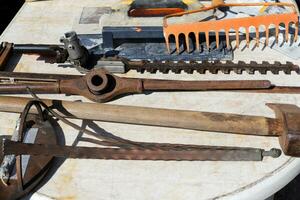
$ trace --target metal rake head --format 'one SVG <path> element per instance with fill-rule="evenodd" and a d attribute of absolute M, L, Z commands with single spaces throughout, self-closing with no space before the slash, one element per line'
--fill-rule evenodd
<path fill-rule="evenodd" d="M 250 39 L 250 29 L 255 27 L 256 37 L 256 45 L 259 46 L 260 27 L 264 26 L 266 38 L 265 42 L 268 46 L 271 25 L 275 26 L 275 35 L 277 43 L 278 41 L 280 23 L 285 25 L 285 41 L 289 41 L 289 28 L 291 24 L 295 24 L 295 32 L 294 41 L 298 41 L 298 18 L 297 9 L 295 5 L 291 3 L 225 3 L 221 0 L 212 1 L 212 6 L 207 6 L 200 9 L 165 16 L 163 20 L 164 28 L 163 26 L 165 40 L 168 52 L 171 53 L 170 48 L 170 37 L 175 37 L 176 52 L 180 53 L 180 37 L 184 36 L 184 41 L 187 51 L 190 52 L 190 39 L 194 37 L 195 43 L 195 49 L 200 50 L 199 34 L 204 32 L 207 49 L 210 47 L 210 33 L 215 33 L 216 43 L 216 47 L 219 48 L 219 38 L 220 32 L 225 33 L 227 47 L 230 48 L 230 40 L 229 36 L 230 32 L 234 31 L 236 35 L 236 46 L 238 49 L 240 42 L 239 34 L 241 28 L 244 28 L 246 37 L 247 47 L 249 47 Z M 235 18 L 212 21 L 204 21 L 179 24 L 168 24 L 168 19 L 172 17 L 178 17 L 191 14 L 198 13 L 223 7 L 246 7 L 260 6 L 269 7 L 269 6 L 288 7 L 292 9 L 289 13 L 273 14 L 250 17 Z"/>

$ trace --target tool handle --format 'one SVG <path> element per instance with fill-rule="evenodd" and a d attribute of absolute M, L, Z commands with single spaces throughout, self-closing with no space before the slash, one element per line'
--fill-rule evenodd
<path fill-rule="evenodd" d="M 161 109 L 130 106 L 113 105 L 107 104 L 74 102 L 54 100 L 47 100 L 43 100 L 49 107 L 54 107 L 59 114 L 65 117 L 71 118 L 95 120 L 101 121 L 121 123 L 143 125 L 157 126 L 188 129 L 195 130 L 210 131 L 228 133 L 255 135 L 276 136 L 282 134 L 282 122 L 275 119 L 256 116 L 250 116 L 231 114 L 200 112 L 181 110 Z M 0 99 L 0 112 L 21 112 L 30 99 L 26 98 L 6 97 L 2 96 Z M 30 112 L 34 112 L 33 108 Z"/>
<path fill-rule="evenodd" d="M 271 85 L 270 81 L 266 80 L 261 80 L 235 81 L 236 80 L 230 81 L 183 81 L 171 80 L 143 79 L 143 86 L 144 90 L 149 90 L 156 91 L 160 90 L 193 91 L 199 91 L 204 90 L 202 91 L 213 90 L 241 90 L 262 89 L 267 89 L 271 87 Z"/>
<path fill-rule="evenodd" d="M 13 84 L 15 83 L 7 84 L 0 84 L 0 94 L 28 94 L 28 87 L 32 92 L 36 93 L 41 94 L 56 94 L 60 93 L 59 87 L 59 83 L 57 82 L 48 82 L 50 83 L 44 82 L 33 82 L 29 83 L 19 83 Z"/>
<path fill-rule="evenodd" d="M 7 62 L 10 57 L 11 53 L 12 53 L 13 45 L 12 43 L 3 42 L 1 45 L 0 54 L 0 71 L 4 71 L 5 70 L 5 66 Z"/>

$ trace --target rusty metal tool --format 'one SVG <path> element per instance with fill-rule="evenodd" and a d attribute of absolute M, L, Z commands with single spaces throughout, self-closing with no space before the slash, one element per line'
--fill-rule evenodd
<path fill-rule="evenodd" d="M 5 68 L 7 63 L 12 55 L 17 54 L 37 54 L 41 56 L 45 56 L 49 58 L 54 58 L 56 63 L 61 63 L 66 61 L 68 56 L 68 53 L 62 46 L 58 45 L 35 44 L 17 44 L 6 42 L 2 42 L 0 46 L 0 71 L 5 71 Z"/>
<path fill-rule="evenodd" d="M 42 100 L 39 99 L 29 100 L 21 114 L 17 135 L 11 140 L 6 139 L 3 141 L 2 152 L 5 155 L 31 155 L 36 156 L 40 155 L 51 156 L 75 158 L 106 159 L 145 160 L 182 160 L 223 161 L 261 161 L 264 156 L 270 156 L 275 158 L 280 156 L 281 152 L 280 150 L 272 149 L 269 152 L 262 149 L 233 147 L 207 146 L 192 145 L 176 144 L 156 143 L 137 142 L 117 137 L 98 134 L 83 128 L 69 121 L 51 108 L 46 105 Z M 25 131 L 28 125 L 25 123 L 28 117 L 33 106 L 34 106 L 42 118 L 49 119 L 50 115 L 51 115 L 64 123 L 93 137 L 97 138 L 97 140 L 90 139 L 86 141 L 92 141 L 96 144 L 100 144 L 105 147 L 82 147 L 60 146 L 53 144 L 34 144 L 36 143 L 29 144 L 24 141 L 26 135 Z M 42 114 L 44 109 L 46 116 Z"/>
<path fill-rule="evenodd" d="M 285 25 L 285 37 L 286 43 L 289 39 L 289 28 L 291 24 L 295 26 L 295 32 L 294 41 L 297 41 L 298 37 L 298 14 L 296 5 L 292 3 L 226 3 L 222 0 L 213 0 L 211 6 L 208 6 L 195 10 L 172 14 L 164 17 L 163 22 L 164 33 L 167 49 L 171 54 L 170 45 L 170 38 L 171 36 L 175 38 L 176 49 L 177 53 L 180 53 L 180 36 L 183 35 L 185 39 L 186 52 L 190 52 L 190 38 L 195 38 L 196 48 L 199 52 L 200 48 L 199 33 L 205 33 L 207 48 L 210 48 L 209 33 L 211 32 L 215 33 L 216 39 L 216 45 L 218 45 L 220 32 L 225 32 L 227 47 L 230 48 L 230 40 L 229 36 L 231 31 L 234 31 L 236 36 L 236 46 L 239 47 L 240 40 L 239 35 L 240 29 L 244 27 L 245 31 L 247 44 L 249 48 L 250 38 L 250 27 L 254 27 L 256 35 L 256 45 L 259 46 L 259 29 L 261 25 L 265 27 L 266 38 L 265 43 L 268 44 L 271 25 L 275 25 L 275 34 L 276 40 L 278 43 L 279 27 L 281 23 Z M 205 21 L 182 23 L 169 24 L 168 19 L 185 15 L 189 15 L 193 14 L 221 8 L 240 7 L 255 7 L 253 6 L 271 7 L 269 6 L 286 7 L 290 9 L 290 11 L 286 13 L 274 14 L 270 14 L 251 17 L 244 17 L 210 21 Z"/>
<path fill-rule="evenodd" d="M 250 148 L 228 147 L 198 147 L 183 149 L 174 149 L 170 148 L 166 149 L 120 149 L 108 148 L 86 147 L 78 147 L 54 145 L 32 144 L 27 144 L 19 142 L 15 142 L 10 140 L 5 140 L 3 143 L 3 151 L 4 155 L 22 155 L 45 156 L 62 157 L 80 159 L 94 159 L 117 160 L 151 160 L 155 161 L 159 160 L 166 161 L 262 161 L 265 156 L 269 156 L 275 158 L 279 157 L 282 152 L 278 149 L 271 149 L 269 152 L 262 149 Z"/>
<path fill-rule="evenodd" d="M 64 34 L 64 36 L 60 38 L 60 42 L 64 45 L 48 44 L 17 44 L 5 42 L 2 42 L 0 46 L 0 70 L 5 72 L 5 66 L 11 55 L 22 54 L 36 54 L 40 56 L 44 61 L 52 63 L 68 63 L 76 67 L 80 67 L 86 69 L 91 68 L 88 67 L 90 58 L 94 56 L 91 55 L 93 54 L 88 52 L 87 48 L 82 45 L 75 31 L 71 31 Z"/>
<path fill-rule="evenodd" d="M 224 62 L 216 61 L 211 62 L 205 61 L 200 62 L 194 61 L 184 62 L 186 61 L 174 62 L 170 61 L 162 62 L 157 61 L 153 62 L 149 61 L 134 61 L 124 60 L 120 61 L 114 60 L 116 61 L 99 61 L 99 66 L 111 71 L 111 72 L 122 73 L 126 72 L 130 70 L 135 70 L 142 73 L 144 72 L 157 73 L 155 72 L 167 73 L 172 72 L 178 74 L 182 72 L 185 72 L 189 74 L 196 72 L 203 74 L 208 72 L 214 74 L 221 72 L 225 74 L 230 74 L 231 71 L 237 74 L 241 74 L 245 72 L 249 74 L 255 74 L 255 72 L 259 72 L 261 74 L 267 74 L 267 72 L 271 72 L 273 74 L 279 74 L 280 71 L 286 74 L 291 74 L 292 71 L 300 75 L 300 70 L 299 66 L 292 63 L 293 62 L 282 63 L 278 62 L 270 63 L 265 61 L 261 63 L 258 63 L 254 61 L 247 63 L 240 61 L 236 63 L 229 61 Z"/>
<path fill-rule="evenodd" d="M 269 81 L 265 80 L 245 81 L 188 81 L 168 80 L 148 79 L 128 78 L 124 78 L 113 75 L 102 69 L 96 69 L 91 71 L 84 76 L 68 75 L 40 74 L 30 73 L 0 72 L 0 94 L 14 94 L 27 93 L 28 88 L 35 93 L 40 93 L 55 94 L 59 93 L 71 95 L 81 95 L 95 102 L 106 102 L 122 95 L 138 93 L 142 93 L 146 91 L 198 91 L 221 90 L 252 90 L 269 89 L 273 86 Z"/>
<path fill-rule="evenodd" d="M 108 72 L 104 69 L 93 69 L 84 76 L 78 75 L 41 74 L 35 73 L 0 72 L 0 94 L 27 94 L 29 89 L 35 93 L 55 94 L 80 95 L 96 102 L 106 102 L 128 94 L 142 93 L 148 91 L 224 91 L 239 92 L 262 93 L 300 94 L 300 87 L 278 86 L 273 84 L 267 80 L 248 80 L 214 81 L 184 81 L 172 80 L 150 79 L 129 78 L 119 77 Z"/>
<path fill-rule="evenodd" d="M 53 168 L 57 169 L 57 165 L 55 157 L 93 159 L 127 160 L 180 161 L 262 161 L 264 157 L 270 156 L 277 159 L 281 154 L 281 150 L 277 149 L 272 149 L 268 151 L 256 148 L 207 146 L 176 144 L 155 143 L 135 142 L 111 135 L 101 135 L 81 127 L 64 118 L 59 114 L 36 97 L 37 99 L 28 101 L 23 110 L 17 123 L 15 131 L 11 139 L 5 139 L 0 142 L 1 149 L 0 160 L 2 163 L 0 166 L 0 200 L 14 200 L 25 196 L 31 192 L 38 184 L 43 184 L 42 180 Z M 52 117 L 54 117 L 77 130 L 94 137 L 97 139 L 87 138 L 80 138 L 80 140 L 94 144 L 100 145 L 103 147 L 83 147 L 58 145 L 56 126 Z M 37 111 L 37 114 L 32 114 L 33 108 Z"/>
<path fill-rule="evenodd" d="M 0 200 L 11 200 L 20 199 L 28 194 L 39 185 L 45 176 L 49 175 L 49 171 L 59 163 L 51 156 L 43 156 L 39 155 L 35 156 L 21 155 L 23 156 L 8 155 L 6 156 L 0 153 Z M 15 130 L 10 140 L 15 141 L 21 141 L 25 143 L 50 144 L 57 144 L 59 140 L 59 137 L 45 113 L 40 112 L 39 114 L 35 114 L 33 115 L 29 114 L 17 120 Z M 0 148 L 3 148 L 3 142 L 0 140 Z"/>
<path fill-rule="evenodd" d="M 55 100 L 41 100 L 65 118 L 85 119 L 121 123 L 168 127 L 217 132 L 237 134 L 273 137 L 278 137 L 282 148 L 286 155 L 300 157 L 300 108 L 295 105 L 283 104 L 268 104 L 266 105 L 275 111 L 276 118 L 271 118 L 259 116 L 252 116 L 222 113 L 199 112 L 180 110 L 176 110 L 138 107 L 90 103 L 74 102 Z M 0 111 L 5 112 L 14 112 L 19 113 L 23 111 L 24 107 L 31 99 L 27 98 L 7 97 L 0 97 Z M 29 112 L 36 113 L 35 109 Z"/>

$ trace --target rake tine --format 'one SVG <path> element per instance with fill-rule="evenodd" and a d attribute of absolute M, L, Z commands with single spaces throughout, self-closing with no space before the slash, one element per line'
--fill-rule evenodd
<path fill-rule="evenodd" d="M 236 48 L 239 48 L 239 30 L 236 30 Z"/>
<path fill-rule="evenodd" d="M 181 53 L 180 52 L 179 38 L 179 35 L 175 35 L 175 39 L 176 49 L 177 54 Z"/>
<path fill-rule="evenodd" d="M 275 34 L 276 42 L 278 45 L 279 41 L 279 28 L 276 24 L 275 29 L 276 33 Z"/>
<path fill-rule="evenodd" d="M 259 27 L 255 27 L 256 29 L 256 46 L 259 47 L 259 41 L 260 43 L 259 38 L 260 38 L 259 35 Z"/>
<path fill-rule="evenodd" d="M 170 49 L 169 36 L 170 35 L 166 35 L 165 37 L 166 47 L 169 54 L 171 54 Z"/>
<path fill-rule="evenodd" d="M 195 38 L 196 42 L 195 40 L 196 44 L 196 47 L 197 51 L 200 51 L 200 44 L 199 37 L 199 33 L 193 33 L 195 34 Z"/>
<path fill-rule="evenodd" d="M 187 52 L 190 53 L 190 46 L 189 39 L 189 35 L 185 35 L 185 40 L 186 44 Z"/>
<path fill-rule="evenodd" d="M 285 39 L 287 43 L 289 39 L 289 23 L 286 23 L 285 26 Z"/>
<path fill-rule="evenodd" d="M 265 45 L 268 46 L 269 44 L 269 27 L 266 26 L 266 36 Z"/>
<path fill-rule="evenodd" d="M 230 47 L 229 35 L 229 31 L 227 30 L 225 30 L 226 40 L 226 45 L 229 50 Z"/>
<path fill-rule="evenodd" d="M 209 34 L 209 32 L 205 32 L 206 44 L 208 50 L 210 47 Z"/>
<path fill-rule="evenodd" d="M 219 32 L 217 31 L 215 32 L 216 40 L 216 46 L 218 50 L 219 48 Z"/>
<path fill-rule="evenodd" d="M 249 29 L 250 28 L 246 28 L 245 30 L 246 34 L 246 40 L 247 46 L 249 49 L 250 42 Z"/>

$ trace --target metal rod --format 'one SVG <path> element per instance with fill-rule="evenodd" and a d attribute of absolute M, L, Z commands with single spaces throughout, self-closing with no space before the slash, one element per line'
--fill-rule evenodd
<path fill-rule="evenodd" d="M 70 79 L 82 77 L 83 76 L 77 75 L 58 74 L 51 74 L 37 73 L 19 72 L 0 72 L 0 80 L 11 80 L 9 79 L 19 80 L 38 81 L 53 81 Z"/>
<path fill-rule="evenodd" d="M 57 82 L 50 83 L 44 82 L 25 83 L 23 82 L 24 83 L 12 84 L 0 84 L 0 94 L 28 94 L 27 89 L 28 87 L 33 92 L 41 94 L 59 94 L 60 92 L 59 87 L 59 83 Z"/>
<path fill-rule="evenodd" d="M 249 81 L 234 81 L 236 80 L 230 81 L 181 81 L 167 80 L 147 79 L 143 79 L 143 87 L 145 91 L 148 90 L 154 90 L 159 91 L 166 90 L 173 90 L 173 91 L 177 90 L 184 91 L 184 90 L 191 91 L 195 90 L 196 91 L 203 90 L 201 91 L 212 90 L 237 90 L 235 89 L 244 90 L 242 89 L 249 90 L 256 89 L 254 90 L 266 89 L 270 87 L 271 85 L 270 81 L 265 80 Z"/>
<path fill-rule="evenodd" d="M 52 56 L 56 56 L 55 48 L 63 48 L 63 45 L 47 44 L 14 44 L 13 47 L 13 51 L 14 53 L 29 54 L 38 54 Z"/>
<path fill-rule="evenodd" d="M 42 144 L 27 144 L 8 140 L 3 141 L 3 153 L 6 155 L 28 155 L 49 156 L 71 158 L 95 159 L 128 160 L 149 160 L 180 161 L 262 161 L 264 156 L 270 156 L 275 158 L 280 156 L 281 152 L 280 150 L 274 149 L 267 151 L 262 149 L 252 148 L 228 147 L 201 147 L 193 149 L 182 149 L 178 150 L 174 149 L 161 150 L 155 149 L 156 150 L 146 149 L 119 149 L 109 148 L 87 147 L 81 147 L 65 146 Z"/>

